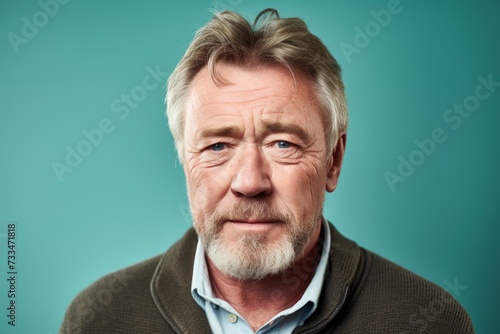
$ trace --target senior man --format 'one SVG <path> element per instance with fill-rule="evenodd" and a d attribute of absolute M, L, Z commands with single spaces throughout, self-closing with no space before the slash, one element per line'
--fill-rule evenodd
<path fill-rule="evenodd" d="M 235 12 L 217 13 L 208 24 L 199 30 L 184 56 L 169 79 L 166 102 L 169 124 L 186 177 L 189 200 L 194 226 L 164 254 L 105 277 L 93 284 L 78 296 L 67 311 L 60 333 L 395 333 L 474 333 L 471 320 L 461 306 L 444 290 L 408 271 L 364 249 L 341 235 L 322 215 L 325 191 L 332 192 L 336 188 L 346 144 L 347 108 L 339 66 L 322 42 L 310 32 L 301 19 L 281 19 L 275 10 L 264 10 L 251 25 Z"/>

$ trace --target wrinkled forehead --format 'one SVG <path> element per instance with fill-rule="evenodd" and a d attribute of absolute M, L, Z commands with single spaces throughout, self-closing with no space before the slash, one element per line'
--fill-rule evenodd
<path fill-rule="evenodd" d="M 202 68 L 196 75 L 193 80 L 190 87 L 190 95 L 207 100 L 216 95 L 223 98 L 228 102 L 239 102 L 243 94 L 245 98 L 254 99 L 268 95 L 279 95 L 291 98 L 298 88 L 294 82 L 292 74 L 283 68 L 276 66 L 271 67 L 267 66 L 263 66 L 248 68 L 222 64 L 217 67 L 217 74 L 223 81 L 217 80 L 210 72 L 207 67 Z"/>
<path fill-rule="evenodd" d="M 281 66 L 273 65 L 263 65 L 251 67 L 241 67 L 233 65 L 222 64 L 217 67 L 216 79 L 206 66 L 198 72 L 191 83 L 187 99 L 187 109 L 191 111 L 200 111 L 215 108 L 223 104 L 227 106 L 236 108 L 248 105 L 255 107 L 265 104 L 272 104 L 277 111 L 287 104 L 315 106 L 319 105 L 316 93 L 315 84 L 308 76 L 297 70 L 293 72 Z M 223 79 L 221 83 L 219 78 Z"/>

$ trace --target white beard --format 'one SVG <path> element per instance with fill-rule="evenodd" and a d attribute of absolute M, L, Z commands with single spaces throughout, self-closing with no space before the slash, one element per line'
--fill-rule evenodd
<path fill-rule="evenodd" d="M 215 266 L 222 272 L 228 276 L 244 281 L 259 280 L 267 276 L 279 274 L 283 272 L 292 265 L 296 258 L 296 254 L 293 243 L 288 237 L 284 237 L 278 244 L 267 245 L 262 243 L 265 236 L 241 234 L 236 244 L 229 244 L 220 238 L 217 238 L 210 243 L 206 250 L 208 256 Z"/>
<path fill-rule="evenodd" d="M 259 280 L 267 276 L 280 274 L 292 266 L 294 262 L 304 255 L 305 250 L 310 243 L 321 220 L 322 210 L 320 206 L 317 212 L 305 222 L 299 222 L 295 220 L 291 212 L 284 213 L 274 210 L 267 202 L 253 202 L 249 201 L 240 203 L 237 207 L 229 212 L 217 212 L 209 216 L 194 217 L 194 226 L 209 258 L 215 266 L 225 275 L 243 281 Z M 284 223 L 285 231 L 278 242 L 266 243 L 266 236 L 253 233 L 240 235 L 235 243 L 226 240 L 221 233 L 222 226 L 226 220 L 244 219 L 249 217 L 265 217 L 274 221 Z"/>

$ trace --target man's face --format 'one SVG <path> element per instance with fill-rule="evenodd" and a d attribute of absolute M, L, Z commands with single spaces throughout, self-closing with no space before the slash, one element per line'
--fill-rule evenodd
<path fill-rule="evenodd" d="M 187 103 L 184 133 L 184 168 L 194 225 L 212 263 L 225 274 L 241 280 L 254 280 L 282 272 L 307 252 L 313 248 L 319 236 L 325 189 L 332 191 L 335 187 L 338 174 L 332 155 L 327 153 L 325 137 L 324 119 L 314 90 L 315 84 L 298 71 L 295 71 L 295 85 L 290 72 L 283 68 L 266 66 L 252 69 L 246 69 L 222 64 L 219 68 L 221 76 L 229 83 L 218 87 L 214 84 L 206 66 L 197 74 L 192 83 Z"/>

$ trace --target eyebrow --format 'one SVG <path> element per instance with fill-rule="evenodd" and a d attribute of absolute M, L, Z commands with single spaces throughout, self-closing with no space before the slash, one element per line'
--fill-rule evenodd
<path fill-rule="evenodd" d="M 295 124 L 278 122 L 268 122 L 264 121 L 262 124 L 266 132 L 277 133 L 288 133 L 296 135 L 301 140 L 306 143 L 310 142 L 310 137 L 308 133 L 301 127 Z"/>
<path fill-rule="evenodd" d="M 289 133 L 295 135 L 304 142 L 306 143 L 310 142 L 310 137 L 308 133 L 301 127 L 295 124 L 279 122 L 275 121 L 271 122 L 267 121 L 264 121 L 261 123 L 265 133 Z M 225 126 L 225 127 L 206 129 L 199 131 L 199 138 L 227 137 L 235 137 L 241 134 L 241 129 L 237 127 L 233 126 Z"/>
<path fill-rule="evenodd" d="M 232 126 L 228 126 L 219 128 L 211 129 L 205 129 L 200 131 L 199 133 L 199 137 L 203 138 L 218 137 L 232 137 L 236 135 L 241 132 L 239 128 Z"/>

